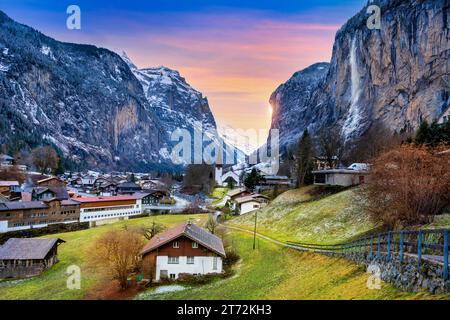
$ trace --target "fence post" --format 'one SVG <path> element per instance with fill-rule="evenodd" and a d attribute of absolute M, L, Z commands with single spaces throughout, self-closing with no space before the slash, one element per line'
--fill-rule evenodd
<path fill-rule="evenodd" d="M 370 245 L 370 253 L 369 257 L 370 255 L 370 260 L 374 259 L 373 258 L 373 236 L 371 236 Z"/>
<path fill-rule="evenodd" d="M 378 240 L 377 255 L 377 259 L 380 259 L 381 255 L 381 234 L 379 234 L 378 236 Z"/>
<path fill-rule="evenodd" d="M 368 239 L 364 238 L 364 259 L 366 259 L 366 253 L 367 245 L 367 241 L 366 240 Z"/>
<path fill-rule="evenodd" d="M 387 260 L 390 261 L 391 255 L 391 233 L 389 230 L 388 235 L 388 246 L 387 251 L 388 249 L 387 256 Z"/>
<path fill-rule="evenodd" d="M 400 263 L 404 262 L 403 261 L 404 247 L 403 249 L 404 243 L 404 234 L 402 230 L 400 233 L 400 255 L 399 260 L 400 258 Z"/>
<path fill-rule="evenodd" d="M 446 230 L 444 232 L 444 255 L 444 269 L 443 274 L 444 280 L 448 280 L 448 274 L 449 272 L 448 267 L 449 259 L 448 261 L 449 249 L 449 232 L 450 231 Z"/>
<path fill-rule="evenodd" d="M 419 230 L 418 235 L 418 246 L 417 250 L 418 260 L 418 265 L 420 268 L 421 263 L 422 253 L 422 246 L 423 234 L 422 230 Z"/>

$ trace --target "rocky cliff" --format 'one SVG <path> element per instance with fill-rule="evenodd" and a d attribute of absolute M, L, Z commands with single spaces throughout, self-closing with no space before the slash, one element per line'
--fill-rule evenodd
<path fill-rule="evenodd" d="M 197 122 L 207 129 L 216 127 L 207 99 L 187 84 L 177 71 L 163 67 L 138 70 L 127 57 L 122 57 L 111 51 L 93 46 L 60 42 L 48 37 L 29 27 L 19 24 L 0 11 L 0 146 L 7 146 L 12 152 L 42 144 L 52 143 L 68 158 L 82 164 L 85 168 L 143 170 L 159 167 L 173 166 L 170 155 L 170 134 L 176 128 L 190 128 Z"/>
<path fill-rule="evenodd" d="M 381 9 L 381 29 L 368 29 L 367 22 L 369 15 L 366 7 L 348 21 L 336 34 L 331 61 L 325 76 L 323 70 L 313 66 L 296 74 L 290 80 L 275 91 L 270 101 L 276 111 L 273 116 L 272 127 L 279 128 L 282 139 L 282 143 L 287 144 L 296 141 L 306 126 L 312 133 L 323 127 L 338 126 L 345 141 L 361 136 L 375 122 L 380 121 L 393 131 L 407 130 L 411 131 L 417 128 L 422 120 L 442 120 L 449 115 L 450 91 L 450 33 L 450 0 L 416 0 L 412 1 L 390 0 L 382 0 L 377 3 Z"/>

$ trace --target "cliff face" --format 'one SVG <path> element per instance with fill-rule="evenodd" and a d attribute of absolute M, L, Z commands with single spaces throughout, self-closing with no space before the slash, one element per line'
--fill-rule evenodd
<path fill-rule="evenodd" d="M 171 146 L 170 135 L 176 128 L 193 128 L 195 124 L 201 123 L 204 129 L 215 129 L 216 125 L 207 100 L 201 93 L 193 89 L 177 71 L 163 67 L 138 70 L 127 57 L 122 57 L 108 50 L 87 45 L 63 43 L 48 37 L 31 28 L 15 22 L 0 11 L 0 145 L 13 146 L 17 150 L 45 143 L 53 143 L 67 157 L 89 168 L 106 169 L 145 170 L 157 167 L 173 167 L 170 151 Z"/>
<path fill-rule="evenodd" d="M 422 120 L 442 120 L 449 114 L 450 92 L 450 33 L 450 9 L 448 0 L 401 1 L 397 0 L 383 0 L 379 2 L 381 9 L 381 30 L 370 30 L 366 24 L 369 16 L 364 8 L 337 32 L 334 45 L 332 58 L 325 80 L 319 85 L 306 106 L 296 98 L 278 98 L 285 103 L 279 109 L 287 110 L 284 118 L 296 117 L 298 129 L 295 137 L 295 141 L 306 126 L 313 132 L 323 127 L 338 126 L 343 137 L 348 140 L 361 136 L 375 121 L 380 121 L 393 131 L 416 129 Z M 304 95 L 310 97 L 311 93 L 300 88 L 301 92 L 293 93 L 289 90 L 283 94 L 284 97 Z M 290 125 L 280 127 L 280 130 L 290 131 Z"/>

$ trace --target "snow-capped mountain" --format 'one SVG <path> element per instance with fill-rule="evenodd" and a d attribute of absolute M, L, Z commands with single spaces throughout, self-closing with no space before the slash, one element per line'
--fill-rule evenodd
<path fill-rule="evenodd" d="M 191 87 L 176 71 L 163 67 L 138 70 L 130 60 L 106 49 L 93 46 L 59 42 L 27 26 L 19 24 L 0 11 L 0 147 L 12 153 L 42 144 L 52 143 L 68 158 L 88 168 L 111 170 L 121 169 L 132 170 L 146 170 L 175 167 L 171 154 L 172 142 L 169 135 L 178 127 L 196 131 L 215 130 L 216 125 L 207 100 L 202 94 Z"/>
<path fill-rule="evenodd" d="M 194 134 L 201 135 L 205 135 L 212 141 L 224 144 L 224 149 L 233 144 L 225 139 L 217 129 L 215 120 L 209 106 L 207 98 L 200 92 L 187 83 L 185 79 L 180 75 L 178 71 L 162 66 L 158 67 L 138 69 L 125 52 L 121 54 L 123 60 L 127 63 L 133 73 L 140 82 L 149 105 L 152 110 L 157 117 L 163 129 L 169 136 L 177 129 L 185 129 L 192 133 L 192 140 Z M 238 159 L 239 162 L 246 161 L 241 150 L 237 149 L 234 156 L 229 153 L 221 160 L 226 161 L 227 157 Z M 165 156 L 167 153 L 161 151 L 161 155 Z"/>

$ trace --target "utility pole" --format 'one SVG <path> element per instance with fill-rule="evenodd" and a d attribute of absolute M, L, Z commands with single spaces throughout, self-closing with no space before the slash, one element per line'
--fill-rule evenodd
<path fill-rule="evenodd" d="M 255 218 L 254 233 L 253 246 L 253 250 L 257 249 L 256 248 L 256 236 L 257 220 L 257 214 L 258 210 L 255 210 Z"/>

